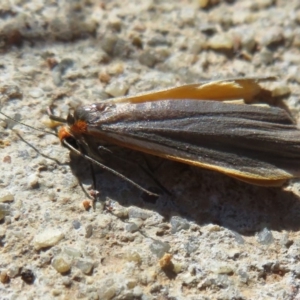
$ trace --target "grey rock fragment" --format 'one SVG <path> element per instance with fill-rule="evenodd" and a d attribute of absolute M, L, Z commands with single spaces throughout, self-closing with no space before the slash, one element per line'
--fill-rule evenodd
<path fill-rule="evenodd" d="M 76 263 L 76 267 L 81 270 L 84 274 L 88 275 L 91 274 L 91 273 L 93 269 L 93 263 L 85 260 L 78 260 Z"/>
<path fill-rule="evenodd" d="M 182 218 L 177 216 L 173 216 L 170 221 L 172 227 L 171 229 L 171 233 L 173 234 L 182 230 L 188 230 L 190 226 L 190 225 L 186 220 Z"/>
<path fill-rule="evenodd" d="M 158 258 L 161 258 L 164 254 L 170 250 L 170 245 L 167 243 L 156 240 L 150 244 L 150 248 L 151 252 L 155 254 Z"/>
<path fill-rule="evenodd" d="M 259 232 L 256 236 L 257 240 L 260 244 L 267 245 L 271 245 L 269 244 L 273 243 L 274 239 L 271 231 L 266 228 L 265 228 Z"/>

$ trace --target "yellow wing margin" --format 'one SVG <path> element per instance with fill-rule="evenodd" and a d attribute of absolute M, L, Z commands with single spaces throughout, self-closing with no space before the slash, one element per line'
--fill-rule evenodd
<path fill-rule="evenodd" d="M 138 103 L 170 99 L 178 100 L 185 99 L 203 100 L 228 101 L 242 99 L 246 102 L 250 102 L 261 95 L 261 96 L 270 95 L 269 91 L 260 86 L 259 82 L 276 80 L 276 77 L 260 77 L 256 78 L 239 78 L 224 80 L 215 80 L 201 83 L 184 85 L 172 88 L 151 92 L 149 92 L 133 96 L 117 98 L 108 100 L 113 103 Z"/>

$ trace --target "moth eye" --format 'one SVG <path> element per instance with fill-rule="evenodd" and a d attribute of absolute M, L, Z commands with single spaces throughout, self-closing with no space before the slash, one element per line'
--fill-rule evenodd
<path fill-rule="evenodd" d="M 67 121 L 68 125 L 73 125 L 75 123 L 75 119 L 73 114 L 71 113 L 69 113 L 67 117 Z"/>

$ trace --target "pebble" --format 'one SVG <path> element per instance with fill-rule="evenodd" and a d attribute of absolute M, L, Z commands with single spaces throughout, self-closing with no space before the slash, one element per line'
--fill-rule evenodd
<path fill-rule="evenodd" d="M 264 49 L 260 52 L 260 56 L 261 62 L 265 64 L 266 65 L 268 65 L 272 63 L 274 58 L 273 57 L 273 53 L 270 51 L 266 49 Z"/>
<path fill-rule="evenodd" d="M 187 7 L 183 7 L 185 8 L 181 9 L 179 17 L 179 22 L 181 26 L 187 25 L 189 26 L 193 26 L 195 23 L 196 14 L 196 10 L 193 8 Z"/>
<path fill-rule="evenodd" d="M 64 234 L 61 230 L 57 229 L 47 229 L 42 232 L 36 235 L 33 242 L 34 246 L 35 249 L 38 250 L 44 248 L 50 247 L 55 245 L 61 240 L 64 238 Z"/>
<path fill-rule="evenodd" d="M 23 270 L 22 268 L 21 275 L 20 273 L 21 277 L 21 278 L 24 282 L 28 284 L 32 284 L 35 280 L 35 276 L 32 270 L 30 269 L 24 268 Z"/>
<path fill-rule="evenodd" d="M 135 223 L 129 222 L 131 223 L 127 223 L 125 226 L 125 230 L 128 232 L 133 233 L 139 230 L 139 226 Z"/>
<path fill-rule="evenodd" d="M 90 224 L 86 226 L 85 229 L 85 236 L 86 238 L 90 238 L 92 236 L 93 232 L 93 226 Z"/>
<path fill-rule="evenodd" d="M 53 258 L 51 264 L 54 269 L 58 272 L 62 274 L 68 272 L 71 268 L 72 264 L 70 259 L 64 256 L 60 256 L 60 255 L 58 256 Z"/>
<path fill-rule="evenodd" d="M 245 271 L 241 269 L 240 268 L 237 272 L 237 273 L 239 277 L 240 282 L 245 283 L 243 284 L 247 284 L 248 280 L 249 282 L 249 277 L 248 272 Z"/>
<path fill-rule="evenodd" d="M 263 245 L 268 245 L 272 244 L 274 240 L 272 232 L 266 228 L 264 228 L 258 233 L 257 233 L 256 237 L 258 242 Z"/>
<path fill-rule="evenodd" d="M 43 97 L 44 93 L 45 92 L 41 89 L 37 88 L 33 89 L 32 88 L 29 92 L 29 95 L 34 98 L 39 98 Z"/>
<path fill-rule="evenodd" d="M 98 283 L 99 288 L 98 291 L 99 299 L 104 300 L 111 300 L 116 295 L 118 288 L 115 284 L 114 280 L 108 277 L 109 278 L 104 279 L 99 282 Z"/>
<path fill-rule="evenodd" d="M 207 44 L 211 49 L 218 50 L 231 50 L 233 47 L 233 41 L 231 37 L 228 34 L 222 33 L 214 35 L 212 38 L 210 38 Z"/>
<path fill-rule="evenodd" d="M 78 220 L 74 220 L 72 223 L 74 229 L 78 230 L 81 226 L 81 224 Z"/>
<path fill-rule="evenodd" d="M 113 55 L 114 49 L 115 46 L 118 38 L 116 35 L 108 34 L 101 39 L 101 46 L 102 48 L 107 54 L 112 55 Z"/>
<path fill-rule="evenodd" d="M 121 19 L 115 16 L 110 16 L 109 20 L 108 21 L 108 27 L 116 31 L 117 32 L 121 31 L 122 23 Z"/>
<path fill-rule="evenodd" d="M 272 97 L 281 97 L 288 96 L 291 92 L 290 88 L 285 84 L 287 83 L 280 82 L 282 83 L 277 83 L 275 88 L 273 88 L 272 93 Z"/>
<path fill-rule="evenodd" d="M 8 267 L 7 274 L 10 278 L 14 278 L 18 276 L 20 273 L 20 269 L 21 271 L 20 267 L 14 264 L 12 264 Z"/>
<path fill-rule="evenodd" d="M 250 53 L 251 53 L 255 50 L 256 44 L 256 42 L 253 34 L 246 32 L 241 37 L 241 44 L 243 49 Z"/>
<path fill-rule="evenodd" d="M 230 274 L 234 273 L 234 270 L 230 264 L 222 263 L 218 263 L 220 264 L 214 265 L 216 266 L 212 268 L 212 272 L 214 272 L 216 274 L 227 274 L 231 275 Z"/>
<path fill-rule="evenodd" d="M 141 64 L 146 66 L 150 68 L 154 67 L 154 66 L 157 62 L 157 60 L 155 56 L 153 51 L 151 50 L 145 50 L 140 54 L 139 59 L 139 61 Z"/>
<path fill-rule="evenodd" d="M 126 254 L 126 258 L 128 261 L 137 262 L 135 263 L 140 263 L 142 260 L 141 256 L 138 251 L 137 251 L 133 249 L 134 250 L 129 250 Z"/>
<path fill-rule="evenodd" d="M 127 92 L 129 88 L 129 86 L 123 81 L 116 80 L 107 85 L 106 89 L 105 87 L 105 92 L 110 95 L 114 97 L 119 97 L 124 96 Z"/>
<path fill-rule="evenodd" d="M 171 233 L 173 234 L 182 230 L 188 230 L 190 227 L 189 223 L 184 219 L 180 217 L 176 216 L 173 216 L 170 221 L 171 227 Z"/>
<path fill-rule="evenodd" d="M 2 191 L 0 195 L 0 203 L 11 202 L 15 201 L 14 200 L 14 195 L 11 193 L 7 191 Z"/>
<path fill-rule="evenodd" d="M 63 252 L 64 253 L 69 256 L 73 258 L 78 258 L 82 257 L 82 255 L 81 251 L 75 248 L 71 247 L 64 247 Z"/>
<path fill-rule="evenodd" d="M 27 180 L 28 182 L 28 187 L 31 189 L 35 189 L 39 188 L 40 185 L 38 176 L 36 174 L 32 174 L 30 175 L 29 175 Z"/>
<path fill-rule="evenodd" d="M 9 205 L 4 203 L 0 203 L 0 221 L 2 221 L 5 217 L 9 215 L 11 210 Z"/>
<path fill-rule="evenodd" d="M 7 270 L 1 270 L 0 275 L 0 282 L 4 284 L 9 283 L 10 279 L 7 273 Z"/>
<path fill-rule="evenodd" d="M 210 1 L 212 0 L 196 0 L 194 1 L 196 6 L 198 6 L 198 7 L 203 9 L 204 8 L 208 7 L 210 5 Z"/>
<path fill-rule="evenodd" d="M 141 219 L 144 220 L 152 216 L 152 213 L 149 211 L 140 208 L 138 207 L 132 206 L 128 208 L 128 214 L 129 218 L 137 219 Z"/>
<path fill-rule="evenodd" d="M 158 258 L 162 258 L 166 252 L 168 252 L 170 249 L 171 248 L 169 244 L 158 240 L 154 240 L 150 245 L 150 249 L 152 253 L 156 255 Z"/>
<path fill-rule="evenodd" d="M 75 266 L 79 269 L 85 274 L 87 275 L 91 274 L 91 273 L 93 269 L 93 263 L 85 260 L 79 260 L 77 261 Z"/>
<path fill-rule="evenodd" d="M 157 46 L 169 46 L 170 44 L 170 43 L 167 38 L 167 37 L 160 34 L 158 34 L 154 36 L 146 43 L 150 46 L 156 47 Z"/>
<path fill-rule="evenodd" d="M 278 27 L 273 27 L 269 28 L 266 28 L 264 32 L 264 35 L 262 36 L 260 41 L 259 44 L 264 47 L 269 47 L 273 45 L 274 44 L 283 43 L 284 41 L 284 37 L 282 28 Z"/>

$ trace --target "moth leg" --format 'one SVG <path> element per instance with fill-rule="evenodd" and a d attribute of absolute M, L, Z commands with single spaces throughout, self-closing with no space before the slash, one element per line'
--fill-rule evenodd
<path fill-rule="evenodd" d="M 105 151 L 105 152 L 110 154 L 111 155 L 115 158 L 126 163 L 127 163 L 138 166 L 147 176 L 151 178 L 160 189 L 165 193 L 169 195 L 171 195 L 171 192 L 166 188 L 163 185 L 155 176 L 152 171 L 146 168 L 142 165 L 136 161 L 131 160 L 127 158 L 122 157 L 113 153 L 113 151 L 103 146 L 98 146 L 98 150 L 101 151 Z M 146 159 L 145 160 L 147 163 Z"/>

